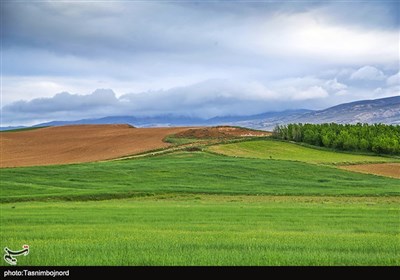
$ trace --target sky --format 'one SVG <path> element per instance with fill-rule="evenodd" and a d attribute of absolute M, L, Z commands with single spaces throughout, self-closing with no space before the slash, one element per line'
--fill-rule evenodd
<path fill-rule="evenodd" d="M 364 1 L 118 1 L 39 1 L 1 0 L 1 125 L 30 125 L 53 120 L 72 120 L 110 116 L 149 116 L 169 114 L 205 118 L 230 115 L 251 115 L 265 112 L 304 108 L 318 110 L 341 103 L 364 99 L 376 99 L 400 94 L 400 2 L 376 0 Z"/>

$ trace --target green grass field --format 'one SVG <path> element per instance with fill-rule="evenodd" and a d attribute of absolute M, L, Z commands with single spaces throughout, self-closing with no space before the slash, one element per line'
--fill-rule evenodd
<path fill-rule="evenodd" d="M 174 135 L 170 135 L 170 136 L 165 137 L 163 141 L 169 143 L 176 145 L 181 145 L 193 143 L 205 142 L 205 140 L 204 139 L 188 138 L 175 137 Z"/>
<path fill-rule="evenodd" d="M 2 169 L 0 173 L 0 179 L 2 183 L 2 190 L 1 201 L 44 200 L 48 198 L 54 198 L 74 200 L 88 200 L 95 199 L 120 198 L 157 193 L 190 193 L 284 195 L 342 195 L 365 196 L 400 195 L 399 180 L 371 175 L 359 174 L 337 169 L 332 167 L 311 165 L 306 163 L 277 160 L 268 161 L 259 159 L 235 158 L 199 152 L 181 152 L 173 154 L 122 161 L 54 166 L 14 168 Z"/>
<path fill-rule="evenodd" d="M 325 149 L 321 149 L 302 146 L 298 144 L 271 140 L 260 140 L 258 141 L 250 141 L 218 145 L 209 147 L 209 150 L 218 153 L 226 155 L 262 159 L 273 159 L 299 161 L 308 163 L 331 164 L 345 164 L 387 162 L 395 162 L 400 160 L 395 158 L 369 155 L 363 155 L 332 151 Z"/>
<path fill-rule="evenodd" d="M 178 152 L 172 154 L 129 160 L 68 165 L 1 169 L 0 234 L 1 246 L 19 250 L 24 243 L 30 245 L 30 255 L 18 257 L 18 265 L 400 265 L 400 180 L 345 171 L 333 167 L 286 160 L 272 160 L 232 157 L 201 152 Z M 258 141 L 235 143 L 250 144 Z"/>
<path fill-rule="evenodd" d="M 132 199 L 80 202 L 29 202 L 1 205 L 1 244 L 19 249 L 22 244 L 30 244 L 30 255 L 18 257 L 18 265 L 400 265 L 400 259 L 398 198 L 374 197 L 365 198 L 301 197 L 248 196 L 188 195 L 160 195 Z"/>

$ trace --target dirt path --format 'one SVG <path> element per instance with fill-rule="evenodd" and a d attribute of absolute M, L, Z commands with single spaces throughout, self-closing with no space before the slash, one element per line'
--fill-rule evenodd
<path fill-rule="evenodd" d="M 72 126 L 51 127 L 18 132 L 4 132 L 0 133 L 0 144 L 1 148 L 0 159 L 0 167 L 11 167 L 45 165 L 87 162 L 103 160 L 137 154 L 156 149 L 168 147 L 170 144 L 163 142 L 162 139 L 168 135 L 177 133 L 189 129 L 184 127 L 162 128 L 134 128 L 128 125 L 78 125 Z"/>
<path fill-rule="evenodd" d="M 383 163 L 379 164 L 366 164 L 354 165 L 344 166 L 340 167 L 340 168 L 352 171 L 371 174 L 379 175 L 396 178 L 400 178 L 400 163 Z"/>

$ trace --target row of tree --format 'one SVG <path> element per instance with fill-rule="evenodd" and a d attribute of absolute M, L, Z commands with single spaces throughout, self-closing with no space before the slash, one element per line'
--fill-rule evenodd
<path fill-rule="evenodd" d="M 371 124 L 373 125 L 359 123 L 354 125 L 330 123 L 328 124 L 296 124 L 280 125 L 276 126 L 273 132 L 273 136 L 278 139 L 307 143 L 312 145 L 350 151 L 359 151 L 374 152 L 380 154 L 389 154 L 396 155 L 400 154 L 400 125 Z"/>

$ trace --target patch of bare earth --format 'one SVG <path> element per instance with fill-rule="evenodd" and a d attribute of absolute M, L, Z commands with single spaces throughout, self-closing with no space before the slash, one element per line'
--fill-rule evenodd
<path fill-rule="evenodd" d="M 236 127 L 224 126 L 219 126 L 217 127 L 210 127 L 189 129 L 175 134 L 175 137 L 182 138 L 189 138 L 208 139 L 212 138 L 223 139 L 228 139 L 244 137 L 253 137 L 270 136 L 272 133 L 265 131 L 259 131 Z"/>
<path fill-rule="evenodd" d="M 128 125 L 75 125 L 69 126 L 51 127 L 18 132 L 4 132 L 0 133 L 0 143 L 1 147 L 0 162 L 0 167 L 13 167 L 45 165 L 90 162 L 115 158 L 129 155 L 142 153 L 151 150 L 167 147 L 171 145 L 162 141 L 167 135 L 179 133 L 188 129 L 183 127 L 163 128 L 135 128 Z"/>
<path fill-rule="evenodd" d="M 382 163 L 378 164 L 365 164 L 355 165 L 343 166 L 340 168 L 352 171 L 357 172 L 372 174 L 390 177 L 396 178 L 400 178 L 400 163 Z"/>

